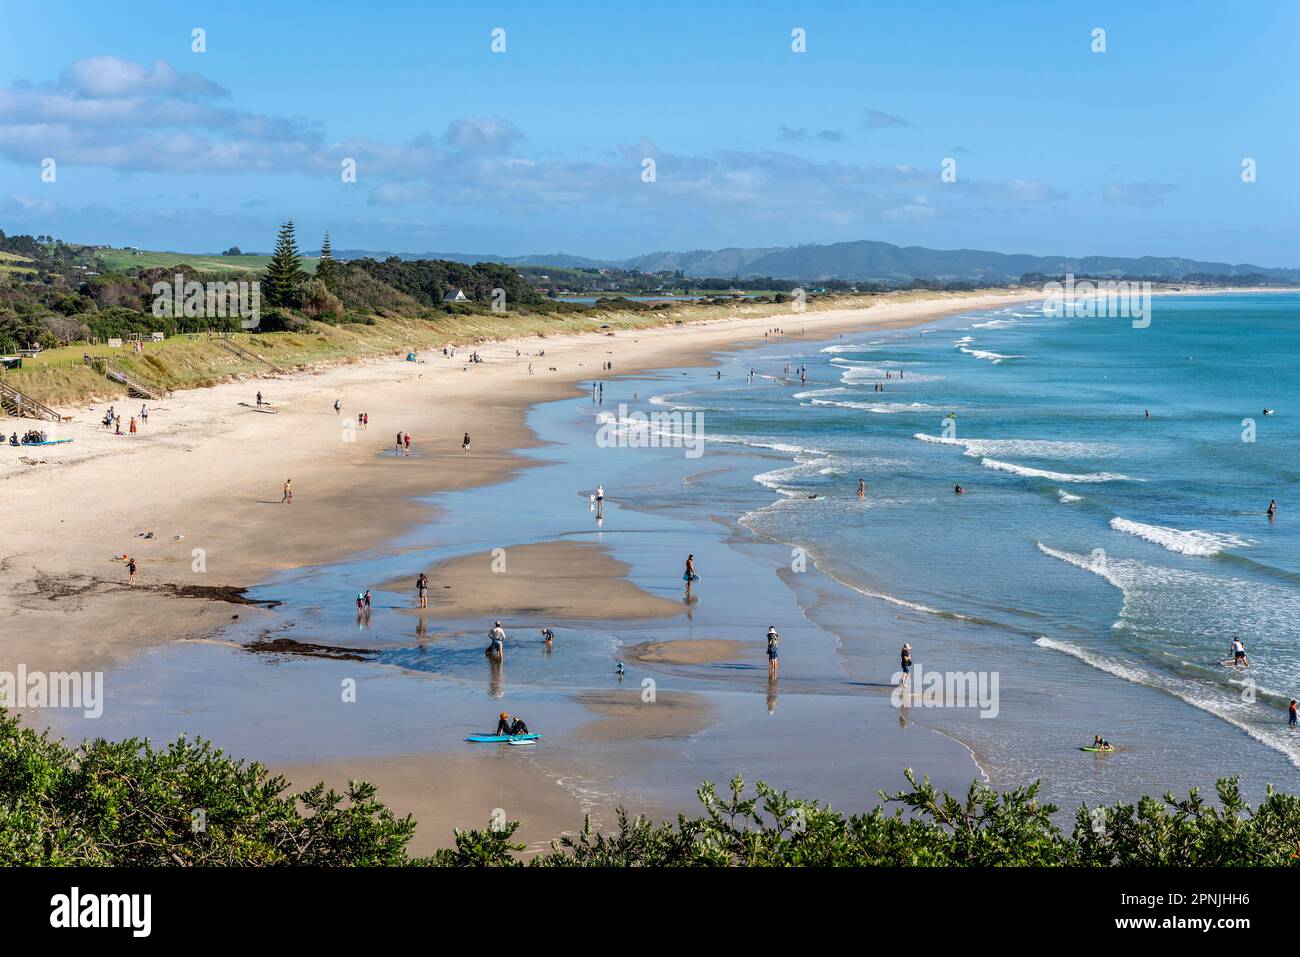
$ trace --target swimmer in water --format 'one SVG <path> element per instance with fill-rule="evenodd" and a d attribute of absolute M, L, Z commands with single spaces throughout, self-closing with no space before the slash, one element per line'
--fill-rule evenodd
<path fill-rule="evenodd" d="M 865 481 L 860 478 L 857 489 L 857 498 L 860 500 L 864 499 L 865 495 Z"/>
<path fill-rule="evenodd" d="M 956 495 L 960 495 L 964 494 L 964 488 L 960 484 L 956 484 L 954 488 L 954 492 Z"/>
<path fill-rule="evenodd" d="M 1271 519 L 1274 519 L 1278 508 L 1275 500 L 1271 499 L 1266 511 L 1267 516 Z"/>

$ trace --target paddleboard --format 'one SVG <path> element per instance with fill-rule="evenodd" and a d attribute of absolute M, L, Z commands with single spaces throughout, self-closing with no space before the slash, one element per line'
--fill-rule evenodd
<path fill-rule="evenodd" d="M 695 582 L 700 580 L 699 574 L 689 575 L 685 572 L 682 577 L 684 581 L 691 582 Z"/>
<path fill-rule="evenodd" d="M 1232 667 L 1236 667 L 1235 658 L 1227 658 L 1219 661 L 1220 666 Z M 1249 667 L 1249 663 L 1245 663 L 1242 667 Z"/>
<path fill-rule="evenodd" d="M 69 443 L 73 441 L 72 439 L 68 438 L 37 442 L 20 442 L 20 446 L 45 446 Z"/>
<path fill-rule="evenodd" d="M 533 746 L 537 743 L 534 736 L 530 736 L 525 738 L 518 738 L 509 740 L 507 744 L 514 746 Z"/>
<path fill-rule="evenodd" d="M 1114 751 L 1116 749 L 1112 748 L 1080 747 L 1079 750 L 1087 752 L 1102 753 L 1109 753 Z"/>
<path fill-rule="evenodd" d="M 534 733 L 513 736 L 484 733 L 473 734 L 464 739 L 468 742 L 481 743 L 515 743 L 519 741 L 530 741 L 534 739 L 540 738 L 540 734 Z"/>

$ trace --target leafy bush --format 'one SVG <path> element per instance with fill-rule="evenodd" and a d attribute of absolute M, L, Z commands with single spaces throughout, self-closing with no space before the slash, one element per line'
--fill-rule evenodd
<path fill-rule="evenodd" d="M 1134 804 L 1079 809 L 1072 832 L 1066 833 L 1052 821 L 1057 808 L 1037 801 L 1038 784 L 998 792 L 976 781 L 963 799 L 939 792 L 907 771 L 909 790 L 882 796 L 884 805 L 852 817 L 758 782 L 751 795 L 738 777 L 725 797 L 710 783 L 697 790 L 704 814 L 659 824 L 619 811 L 616 830 L 598 834 L 589 824 L 528 862 L 532 866 L 647 867 L 698 866 L 1138 866 L 1226 867 L 1294 865 L 1300 850 L 1300 798 L 1270 790 L 1254 810 L 1243 801 L 1235 777 L 1217 782 L 1218 806 L 1207 803 L 1194 788 L 1186 799 L 1144 797 Z M 425 859 L 409 859 L 405 848 L 416 828 L 411 817 L 398 818 L 378 800 L 373 784 L 352 782 L 342 794 L 318 784 L 296 794 L 262 765 L 231 758 L 205 740 L 181 738 L 159 749 L 140 739 L 87 741 L 76 749 L 24 727 L 0 707 L 0 865 L 328 865 L 519 866 L 518 821 L 496 828 L 454 831 L 454 844 Z"/>

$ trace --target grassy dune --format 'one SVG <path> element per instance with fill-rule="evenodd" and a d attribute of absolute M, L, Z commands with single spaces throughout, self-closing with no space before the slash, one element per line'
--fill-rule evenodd
<path fill-rule="evenodd" d="M 46 351 L 24 362 L 24 368 L 4 373 L 4 382 L 46 404 L 56 407 L 121 397 L 124 389 L 83 364 L 83 355 L 106 356 L 144 383 L 167 391 L 208 386 L 237 375 L 266 374 L 276 369 L 288 370 L 454 344 L 461 348 L 503 339 L 591 332 L 613 332 L 727 318 L 771 316 L 788 329 L 797 329 L 798 317 L 789 304 L 739 303 L 713 306 L 682 306 L 667 310 L 572 313 L 563 315 L 474 313 L 453 315 L 436 312 L 433 318 L 375 318 L 372 324 L 312 325 L 309 330 L 289 333 L 235 334 L 234 342 L 265 360 L 259 363 L 236 356 L 205 335 L 180 335 L 158 343 L 146 343 L 140 356 L 125 348 L 77 345 Z M 926 299 L 956 298 L 956 294 L 907 292 L 873 296 L 849 296 L 820 298 L 808 303 L 808 312 L 868 306 L 875 301 L 905 302 Z"/>

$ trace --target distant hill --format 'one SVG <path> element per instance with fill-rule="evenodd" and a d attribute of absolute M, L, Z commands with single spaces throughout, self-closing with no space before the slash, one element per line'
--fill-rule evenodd
<path fill-rule="evenodd" d="M 515 266 L 551 266 L 559 268 L 611 268 L 652 272 L 681 270 L 686 276 L 765 276 L 782 279 L 908 282 L 914 279 L 963 280 L 997 282 L 1017 279 L 1027 273 L 1093 275 L 1137 275 L 1179 280 L 1189 275 L 1240 276 L 1256 274 L 1273 279 L 1300 281 L 1300 269 L 1266 267 L 1173 257 L 1043 256 L 968 249 L 940 250 L 917 246 L 903 247 L 879 241 L 864 240 L 837 244 L 657 252 L 620 260 L 597 260 L 560 253 L 506 257 L 489 254 L 424 253 L 411 254 L 350 250 L 335 253 L 339 259 L 397 257 L 405 260 L 440 259 L 465 263 L 492 262 Z"/>

